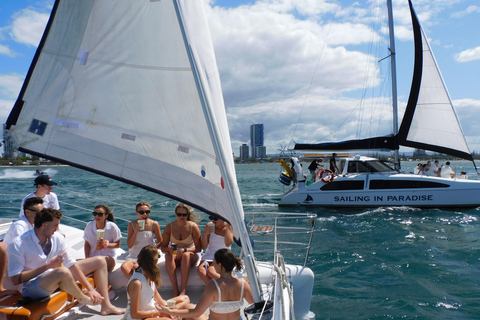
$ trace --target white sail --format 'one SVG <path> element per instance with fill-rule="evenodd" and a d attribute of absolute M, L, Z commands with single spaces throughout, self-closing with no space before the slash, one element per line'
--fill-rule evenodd
<path fill-rule="evenodd" d="M 119 0 L 115 1 L 63 0 L 56 2 L 50 21 L 15 108 L 20 112 L 18 119 L 11 115 L 7 124 L 21 149 L 30 153 L 52 158 L 146 188 L 193 205 L 207 212 L 221 214 L 235 226 L 236 221 L 233 217 L 232 200 L 225 191 L 225 180 L 238 191 L 226 115 L 218 72 L 202 1 L 185 1 Z M 219 154 L 223 159 L 227 177 L 223 177 L 219 165 Z M 237 218 L 243 221 L 243 213 L 240 208 Z M 237 193 L 233 198 L 241 199 Z"/>
<path fill-rule="evenodd" d="M 441 74 L 437 66 L 433 53 L 430 48 L 428 41 L 422 29 L 420 28 L 423 52 L 423 69 L 417 103 L 406 139 L 417 143 L 454 150 L 470 154 L 470 152 L 446 87 Z M 430 149 L 428 146 L 423 149 Z"/>

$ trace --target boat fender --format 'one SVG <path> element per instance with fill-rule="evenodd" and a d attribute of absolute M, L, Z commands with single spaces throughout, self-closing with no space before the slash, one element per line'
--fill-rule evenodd
<path fill-rule="evenodd" d="M 322 168 L 317 171 L 317 178 L 318 178 L 322 179 L 320 180 L 326 183 L 331 182 L 334 178 L 334 172 L 329 169 L 324 169 Z"/>

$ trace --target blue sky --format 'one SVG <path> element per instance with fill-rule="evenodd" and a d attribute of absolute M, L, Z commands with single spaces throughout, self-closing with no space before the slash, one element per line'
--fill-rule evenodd
<path fill-rule="evenodd" d="M 328 141 L 367 137 L 371 134 L 389 134 L 391 129 L 388 103 L 382 112 L 367 109 L 372 103 L 370 92 L 389 92 L 387 78 L 388 64 L 376 62 L 386 55 L 386 34 L 382 27 L 375 27 L 376 16 L 382 17 L 384 13 L 375 14 L 375 4 L 383 9 L 385 0 L 356 1 L 344 0 L 303 0 L 215 1 L 201 0 L 205 3 L 220 72 L 229 121 L 233 150 L 237 155 L 239 145 L 249 142 L 249 126 L 253 123 L 264 123 L 266 152 L 273 155 L 280 146 L 292 145 L 291 141 L 303 142 Z M 480 152 L 480 37 L 480 2 L 476 0 L 413 0 L 414 6 L 428 37 L 455 106 L 471 151 Z M 53 0 L 10 0 L 0 4 L 0 121 L 4 123 L 16 99 L 53 5 Z M 406 0 L 394 0 L 394 8 L 398 73 L 399 104 L 401 111 L 407 100 L 412 70 L 412 37 Z M 380 40 L 380 51 L 369 50 L 372 37 Z M 364 94 L 365 83 L 371 90 Z"/>

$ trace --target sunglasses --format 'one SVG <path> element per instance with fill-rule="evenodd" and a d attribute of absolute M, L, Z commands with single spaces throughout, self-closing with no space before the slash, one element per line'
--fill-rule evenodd
<path fill-rule="evenodd" d="M 150 214 L 150 210 L 143 211 L 142 210 L 138 211 L 137 212 L 141 215 L 148 214 L 146 215 Z"/>
<path fill-rule="evenodd" d="M 105 214 L 104 213 L 100 212 L 94 212 L 96 211 L 92 212 L 93 216 L 97 216 L 101 217 Z"/>
<path fill-rule="evenodd" d="M 187 217 L 188 215 L 188 213 L 176 213 L 176 216 L 181 217 Z"/>
<path fill-rule="evenodd" d="M 36 214 L 40 213 L 41 210 L 39 211 L 32 209 L 26 208 L 26 210 L 33 212 L 37 213 Z"/>
<path fill-rule="evenodd" d="M 218 219 L 218 218 L 213 216 L 209 216 L 209 219 L 215 221 L 219 220 Z"/>

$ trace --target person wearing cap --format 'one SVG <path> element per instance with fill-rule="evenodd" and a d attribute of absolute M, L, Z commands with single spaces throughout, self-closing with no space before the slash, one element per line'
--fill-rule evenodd
<path fill-rule="evenodd" d="M 468 175 L 467 177 L 466 171 L 461 171 L 461 173 L 458 177 L 458 179 L 468 179 Z"/>
<path fill-rule="evenodd" d="M 39 197 L 43 199 L 43 204 L 45 208 L 51 208 L 59 210 L 60 208 L 59 202 L 56 194 L 52 192 L 53 186 L 58 184 L 52 180 L 48 175 L 42 175 L 35 178 L 34 184 L 37 188 L 35 192 L 33 192 L 25 197 L 22 201 L 19 216 L 20 218 L 25 215 L 24 208 L 25 200 L 29 198 L 35 197 Z"/>

